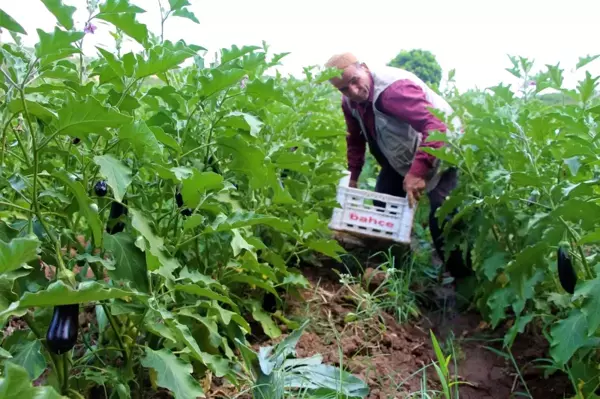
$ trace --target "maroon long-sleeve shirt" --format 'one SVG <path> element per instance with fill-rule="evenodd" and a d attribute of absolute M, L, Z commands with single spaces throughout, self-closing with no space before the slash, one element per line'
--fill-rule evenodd
<path fill-rule="evenodd" d="M 439 148 L 444 144 L 439 141 L 425 142 L 430 132 L 435 130 L 445 133 L 447 129 L 445 124 L 429 111 L 427 107 L 433 107 L 427 99 L 425 93 L 417 84 L 406 78 L 395 82 L 381 93 L 378 103 L 380 111 L 393 116 L 408 123 L 423 136 L 420 148 L 426 147 Z M 364 164 L 365 151 L 367 142 L 361 131 L 358 121 L 352 117 L 352 112 L 346 102 L 342 100 L 342 107 L 348 130 L 347 141 L 347 149 L 348 167 L 351 174 L 351 180 L 357 180 Z M 368 101 L 361 104 L 349 101 L 350 107 L 358 110 L 369 135 L 375 137 L 374 113 L 372 108 L 373 94 L 373 82 L 371 77 L 371 89 Z M 432 167 L 435 157 L 419 149 L 416 153 L 415 158 L 409 172 L 413 175 L 424 178 Z"/>

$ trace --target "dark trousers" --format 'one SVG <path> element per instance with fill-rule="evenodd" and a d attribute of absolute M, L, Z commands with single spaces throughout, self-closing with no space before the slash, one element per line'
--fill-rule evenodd
<path fill-rule="evenodd" d="M 443 260 L 447 271 L 455 278 L 459 278 L 468 276 L 472 274 L 470 254 L 468 254 L 465 262 L 462 252 L 459 248 L 454 248 L 447 258 L 444 255 L 444 239 L 442 234 L 445 224 L 453 215 L 448 216 L 441 225 L 435 215 L 436 211 L 444 202 L 446 198 L 456 186 L 458 181 L 458 171 L 454 168 L 449 168 L 443 174 L 437 186 L 427 194 L 430 202 L 429 222 L 429 226 L 435 249 L 439 258 Z M 383 167 L 378 176 L 374 191 L 395 196 L 405 197 L 406 193 L 403 188 L 403 177 L 390 167 Z M 374 201 L 374 205 L 379 206 L 385 205 L 378 201 Z M 461 225 L 457 223 L 456 230 L 460 231 Z"/>

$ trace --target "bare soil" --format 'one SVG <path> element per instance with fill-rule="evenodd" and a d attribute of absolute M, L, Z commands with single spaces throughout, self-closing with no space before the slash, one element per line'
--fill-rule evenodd
<path fill-rule="evenodd" d="M 430 329 L 435 333 L 445 354 L 453 354 L 451 365 L 452 374 L 459 382 L 459 397 L 463 399 L 501 399 L 529 397 L 510 356 L 502 355 L 502 339 L 510 324 L 491 330 L 477 313 L 459 314 L 450 319 L 441 315 L 438 309 L 428 311 L 423 318 L 400 325 L 388 313 L 381 313 L 367 319 L 345 322 L 346 315 L 357 312 L 357 304 L 351 300 L 348 290 L 339 281 L 339 277 L 331 268 L 327 267 L 306 267 L 301 270 L 311 284 L 311 288 L 301 291 L 301 298 L 287 298 L 284 313 L 288 318 L 302 320 L 309 316 L 312 321 L 309 328 L 299 342 L 296 352 L 300 358 L 320 353 L 326 363 L 342 367 L 358 376 L 370 386 L 369 399 L 421 398 L 422 374 L 427 372 L 427 390 L 439 392 L 440 383 L 431 363 L 436 361 L 429 334 Z M 537 360 L 547 357 L 548 345 L 541 331 L 530 330 L 518 336 L 512 348 L 512 353 L 532 398 L 554 399 L 570 397 L 573 393 L 569 379 L 564 374 L 555 374 L 546 378 Z M 236 395 L 233 390 L 215 386 L 211 398 L 229 398 Z M 276 340 L 259 339 L 253 344 L 255 351 L 261 346 L 272 345 L 284 338 L 285 334 Z M 370 276 L 371 283 L 351 288 L 356 292 L 373 287 L 373 282 L 382 282 L 381 276 Z M 457 370 L 453 367 L 456 358 Z M 371 268 L 365 274 L 373 273 Z M 280 326 L 285 332 L 285 325 Z"/>

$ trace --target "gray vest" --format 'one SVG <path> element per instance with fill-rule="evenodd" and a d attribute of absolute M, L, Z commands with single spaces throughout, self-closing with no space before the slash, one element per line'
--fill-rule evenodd
<path fill-rule="evenodd" d="M 421 80 L 415 75 L 407 71 L 391 67 L 378 68 L 380 69 L 371 70 L 374 86 L 373 108 L 375 123 L 375 139 L 382 153 L 396 172 L 403 176 L 407 174 L 411 166 L 417 151 L 422 141 L 422 134 L 414 129 L 411 125 L 390 115 L 385 114 L 375 107 L 377 100 L 383 91 L 397 80 L 409 79 L 421 86 L 433 107 L 451 113 L 451 109 L 447 102 L 434 92 Z M 427 183 L 425 191 L 429 192 L 436 187 L 443 171 L 439 170 L 439 159 L 436 158 L 432 169 L 425 179 Z M 363 135 L 367 136 L 367 130 L 361 117 L 356 109 L 352 109 L 352 116 L 358 120 Z M 344 96 L 345 101 L 349 100 Z"/>

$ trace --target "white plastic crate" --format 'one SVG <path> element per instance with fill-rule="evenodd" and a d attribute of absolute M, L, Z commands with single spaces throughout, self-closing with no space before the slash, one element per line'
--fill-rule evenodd
<path fill-rule="evenodd" d="M 338 186 L 337 198 L 342 209 L 335 209 L 328 227 L 333 230 L 350 232 L 360 235 L 389 240 L 410 245 L 415 208 L 410 208 L 407 198 L 388 195 L 367 190 L 358 189 L 349 187 L 344 184 Z M 377 200 L 385 202 L 385 207 L 377 207 L 372 204 L 372 200 Z M 346 177 L 341 182 L 345 183 Z"/>

